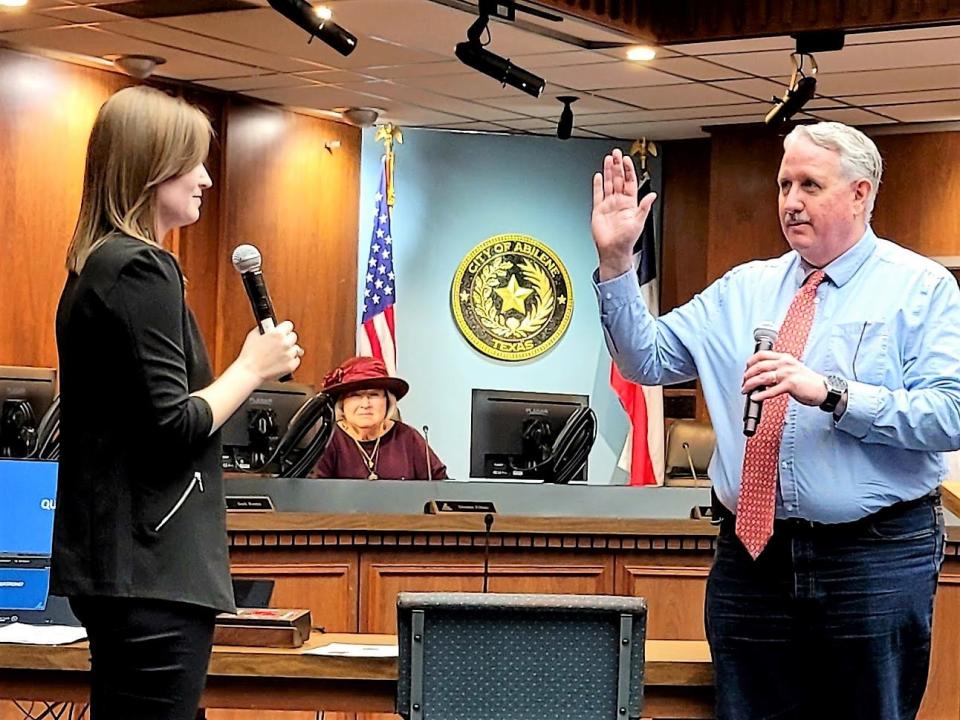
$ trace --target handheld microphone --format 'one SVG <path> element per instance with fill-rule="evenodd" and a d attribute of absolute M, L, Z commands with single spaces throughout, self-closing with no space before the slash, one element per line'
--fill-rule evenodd
<path fill-rule="evenodd" d="M 232 263 L 234 267 L 240 274 L 259 330 L 261 334 L 277 325 L 276 314 L 261 271 L 262 259 L 260 252 L 254 245 L 243 244 L 236 247 L 232 255 Z M 278 379 L 282 382 L 292 381 L 293 375 L 289 373 Z"/>
<path fill-rule="evenodd" d="M 427 472 L 427 480 L 432 482 L 432 472 L 430 451 L 428 435 L 429 429 L 427 425 L 423 425 L 422 429 L 425 441 L 425 449 Z"/>
<path fill-rule="evenodd" d="M 762 409 L 762 402 L 753 400 L 754 395 L 764 390 L 764 387 L 757 387 L 746 396 L 743 419 L 744 423 L 743 432 L 746 437 L 753 437 L 760 422 Z M 768 351 L 772 349 L 779 333 L 770 323 L 762 323 L 754 330 L 754 336 L 756 343 L 754 352 Z"/>

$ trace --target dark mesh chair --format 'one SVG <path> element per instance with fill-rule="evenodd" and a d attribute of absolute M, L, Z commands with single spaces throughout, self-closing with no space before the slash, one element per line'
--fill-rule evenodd
<path fill-rule="evenodd" d="M 643 683 L 646 604 L 644 599 L 612 596 L 456 593 L 400 593 L 398 597 L 399 677 L 397 695 L 397 712 L 408 720 L 634 720 L 640 717 L 643 701 Z"/>

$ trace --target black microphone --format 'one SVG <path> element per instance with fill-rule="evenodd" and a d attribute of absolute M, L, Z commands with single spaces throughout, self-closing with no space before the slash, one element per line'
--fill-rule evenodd
<path fill-rule="evenodd" d="M 492 513 L 487 513 L 484 517 L 485 532 L 484 539 L 484 559 L 482 585 L 482 592 L 488 593 L 489 566 L 489 548 L 490 532 L 494 521 L 494 517 Z"/>
<path fill-rule="evenodd" d="M 763 391 L 765 387 L 757 387 L 746 396 L 743 419 L 744 423 L 743 432 L 746 437 L 753 437 L 760 422 L 762 408 L 762 401 L 756 402 L 753 398 L 755 394 Z M 755 353 L 772 349 L 779 333 L 770 323 L 763 323 L 754 330 L 755 346 Z"/>
<path fill-rule="evenodd" d="M 787 121 L 802 108 L 815 95 L 816 87 L 816 78 L 812 76 L 804 76 L 797 82 L 795 87 L 788 88 L 781 99 L 775 101 L 775 105 L 767 114 L 764 119 L 766 125 L 775 127 Z"/>
<path fill-rule="evenodd" d="M 277 325 L 277 317 L 261 271 L 262 259 L 260 252 L 254 245 L 244 244 L 236 247 L 232 256 L 232 263 L 234 267 L 240 274 L 256 320 L 258 328 L 261 334 Z M 293 375 L 289 373 L 278 379 L 282 382 L 293 380 Z"/>
<path fill-rule="evenodd" d="M 424 435 L 425 445 L 425 450 L 427 469 L 427 480 L 432 482 L 432 472 L 430 452 L 428 435 L 429 429 L 427 425 L 423 425 L 422 430 Z"/>

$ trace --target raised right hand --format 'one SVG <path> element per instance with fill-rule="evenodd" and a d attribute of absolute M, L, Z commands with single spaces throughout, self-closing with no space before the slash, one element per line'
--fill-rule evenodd
<path fill-rule="evenodd" d="M 264 381 L 277 379 L 296 370 L 305 351 L 297 343 L 297 335 L 293 330 L 293 322 L 285 321 L 261 335 L 256 327 L 248 333 L 238 358 L 253 372 Z"/>
<path fill-rule="evenodd" d="M 633 268 L 633 246 L 642 232 L 656 194 L 649 192 L 638 205 L 638 182 L 632 159 L 624 156 L 621 150 L 615 148 L 612 153 L 604 157 L 602 173 L 595 173 L 593 180 L 593 205 L 591 228 L 599 259 L 601 282 L 620 275 Z"/>

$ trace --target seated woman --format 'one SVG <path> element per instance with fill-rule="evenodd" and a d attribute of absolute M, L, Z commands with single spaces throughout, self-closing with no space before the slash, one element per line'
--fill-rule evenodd
<path fill-rule="evenodd" d="M 382 360 L 369 357 L 352 357 L 325 377 L 322 390 L 334 398 L 338 425 L 326 450 L 308 475 L 317 478 L 398 479 L 447 479 L 446 468 L 415 429 L 394 418 L 398 400 L 409 391 L 409 383 L 399 378 L 389 376 Z"/>

